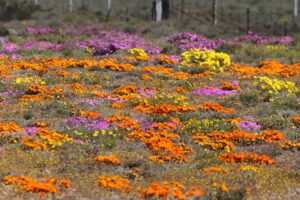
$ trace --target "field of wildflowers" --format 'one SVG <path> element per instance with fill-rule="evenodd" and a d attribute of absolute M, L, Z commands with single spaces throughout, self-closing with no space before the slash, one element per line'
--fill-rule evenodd
<path fill-rule="evenodd" d="M 100 26 L 92 25 L 81 28 L 65 25 L 61 27 L 20 27 L 18 34 L 0 38 L 0 118 L 0 199 L 208 199 L 298 199 L 300 195 L 300 61 L 283 57 L 276 59 L 273 55 L 285 55 L 291 51 L 297 52 L 297 42 L 290 37 L 274 37 L 260 36 L 253 33 L 230 39 L 210 39 L 192 33 L 181 33 L 153 41 L 147 40 L 140 35 L 105 29 Z M 256 50 L 268 57 L 252 57 Z M 252 49 L 251 62 L 245 52 Z"/>

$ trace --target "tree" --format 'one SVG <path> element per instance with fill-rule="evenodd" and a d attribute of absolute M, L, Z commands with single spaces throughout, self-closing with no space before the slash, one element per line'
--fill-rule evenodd
<path fill-rule="evenodd" d="M 37 5 L 39 4 L 38 0 L 34 0 L 34 4 Z"/>

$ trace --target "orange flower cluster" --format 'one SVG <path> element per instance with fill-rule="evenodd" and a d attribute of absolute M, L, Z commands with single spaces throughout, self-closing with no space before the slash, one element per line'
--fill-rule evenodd
<path fill-rule="evenodd" d="M 63 90 L 59 87 L 55 88 L 51 88 L 51 89 L 44 85 L 37 85 L 35 84 L 28 87 L 26 93 L 20 97 L 18 99 L 21 101 L 40 101 L 44 99 L 52 99 L 54 98 L 54 94 L 56 94 L 56 96 L 64 97 L 63 92 Z"/>
<path fill-rule="evenodd" d="M 264 61 L 263 63 L 262 61 L 258 67 L 248 66 L 235 65 L 231 66 L 231 69 L 233 73 L 239 73 L 247 75 L 263 74 L 270 75 L 275 75 L 285 77 L 290 77 L 295 76 L 300 74 L 300 64 L 298 63 L 294 65 L 291 65 L 283 64 L 277 61 Z"/>
<path fill-rule="evenodd" d="M 150 114 L 168 114 L 178 112 L 192 112 L 196 111 L 196 108 L 193 106 L 175 106 L 171 104 L 167 103 L 165 103 L 160 105 L 156 105 L 152 106 L 146 103 L 144 103 L 138 106 L 134 107 L 134 110 Z"/>
<path fill-rule="evenodd" d="M 27 176 L 16 177 L 10 176 L 5 176 L 2 181 L 6 184 L 9 184 L 18 185 L 22 191 L 31 192 L 37 193 L 42 196 L 48 193 L 58 193 L 60 192 L 57 186 L 56 187 L 57 180 L 52 178 L 45 178 L 44 182 L 39 182 L 39 181 Z M 70 188 L 70 181 L 66 179 L 61 179 L 60 184 L 60 185 L 65 187 L 66 188 Z"/>
<path fill-rule="evenodd" d="M 208 134 L 209 137 L 215 139 L 224 139 L 228 141 L 232 141 L 238 144 L 239 143 L 245 143 L 249 144 L 254 142 L 257 140 L 257 136 L 254 134 L 245 132 L 238 130 L 234 130 L 234 131 L 226 133 L 214 132 L 210 132 L 212 133 Z"/>
<path fill-rule="evenodd" d="M 128 179 L 125 179 L 121 177 L 117 176 L 99 176 L 97 182 L 103 187 L 112 190 L 117 190 L 123 192 L 130 192 L 132 188 L 130 184 Z"/>
<path fill-rule="evenodd" d="M 123 129 L 127 130 L 125 129 L 132 129 L 137 130 L 139 129 L 139 125 L 137 121 L 128 117 L 122 116 L 114 116 L 110 117 L 106 117 L 103 119 L 109 122 L 117 125 L 117 128 Z"/>
<path fill-rule="evenodd" d="M 148 66 L 144 68 L 140 71 L 145 72 L 147 72 L 152 73 L 158 75 L 169 75 L 173 73 L 173 69 L 172 68 L 168 68 L 161 66 Z"/>
<path fill-rule="evenodd" d="M 163 64 L 177 64 L 177 62 L 173 59 L 164 54 L 160 54 L 159 57 L 160 55 L 160 62 Z"/>
<path fill-rule="evenodd" d="M 114 71 L 132 71 L 134 70 L 134 66 L 130 64 L 116 64 L 115 61 L 117 60 L 113 59 L 107 58 L 109 59 L 106 59 L 99 61 L 97 65 L 94 65 L 99 67 L 102 68 L 107 68 Z"/>
<path fill-rule="evenodd" d="M 80 112 L 81 117 L 89 118 L 92 119 L 96 119 L 100 117 L 102 115 L 100 113 L 96 112 L 82 110 Z"/>
<path fill-rule="evenodd" d="M 47 143 L 53 147 L 60 146 L 61 146 L 66 142 L 71 141 L 71 138 L 67 135 L 61 134 L 54 131 L 50 130 L 46 128 L 41 128 L 43 129 L 39 129 L 37 133 L 39 136 L 41 138 L 47 141 Z"/>
<path fill-rule="evenodd" d="M 41 150 L 48 151 L 48 148 L 46 144 L 41 141 L 37 139 L 27 137 L 25 138 L 20 142 L 24 145 L 25 148 L 32 149 L 39 151 Z"/>
<path fill-rule="evenodd" d="M 72 87 L 73 91 L 74 94 L 83 93 L 85 93 L 87 91 L 82 84 L 78 83 L 71 83 L 73 84 L 68 85 Z"/>
<path fill-rule="evenodd" d="M 112 106 L 110 107 L 118 109 L 123 108 L 123 104 L 120 102 L 116 102 L 110 105 Z"/>
<path fill-rule="evenodd" d="M 229 170 L 223 167 L 217 166 L 212 166 L 204 168 L 203 167 L 203 172 L 207 174 L 208 173 L 214 172 L 221 173 L 228 173 L 229 171 Z"/>
<path fill-rule="evenodd" d="M 183 200 L 191 198 L 197 198 L 205 196 L 206 192 L 204 189 L 196 187 L 197 186 L 189 186 L 189 187 L 177 182 L 163 182 L 162 184 L 156 183 L 158 182 L 153 182 L 148 188 L 144 189 L 141 190 L 142 197 L 145 199 L 152 198 L 159 199 L 157 198 L 168 199 L 176 199 Z"/>
<path fill-rule="evenodd" d="M 119 87 L 115 89 L 115 93 L 116 91 L 118 94 L 125 95 L 133 93 L 136 93 L 137 92 L 139 88 L 136 86 L 121 86 L 123 87 Z"/>
<path fill-rule="evenodd" d="M 157 155 L 155 156 L 151 156 L 149 159 L 155 162 L 162 163 L 168 161 L 181 161 L 188 162 L 189 160 L 186 156 L 194 151 L 190 148 L 186 148 L 184 143 L 181 143 L 177 144 L 174 142 L 180 138 L 180 136 L 179 135 L 171 133 L 166 132 L 166 131 L 157 132 L 147 131 L 149 132 L 137 131 L 133 131 L 135 132 L 131 132 L 128 136 L 128 139 L 138 139 L 144 143 L 148 148 L 151 151 Z"/>
<path fill-rule="evenodd" d="M 227 133 L 213 132 L 206 135 L 202 134 L 203 133 L 198 133 L 193 136 L 193 141 L 197 144 L 201 146 L 207 146 L 213 150 L 222 149 L 230 152 L 234 150 L 236 145 L 248 145 L 253 144 L 258 142 L 277 143 L 283 148 L 300 148 L 300 143 L 298 142 L 288 141 L 283 134 L 276 130 L 266 130 L 259 134 L 255 134 L 244 132 L 239 130 L 235 130 Z"/>
<path fill-rule="evenodd" d="M 226 192 L 226 194 L 229 190 L 229 189 L 226 184 L 218 182 L 214 181 L 216 182 L 213 182 L 213 186 L 216 187 L 220 187 L 221 191 Z"/>
<path fill-rule="evenodd" d="M 200 109 L 208 111 L 209 110 L 215 111 L 217 112 L 224 113 L 228 114 L 236 112 L 234 110 L 234 109 L 229 108 L 221 106 L 221 105 L 217 103 L 206 102 L 200 105 Z"/>
<path fill-rule="evenodd" d="M 230 152 L 234 150 L 235 150 L 235 146 L 232 142 L 225 139 L 213 139 L 208 136 L 207 136 L 203 134 L 199 133 L 193 136 L 193 141 L 197 144 L 201 146 L 208 147 L 212 149 L 212 150 L 216 150 L 221 149 L 228 151 L 226 152 Z"/>
<path fill-rule="evenodd" d="M 235 154 L 236 153 L 221 154 L 218 159 L 221 161 L 223 161 L 229 163 L 238 163 L 249 162 L 258 164 L 262 164 L 271 165 L 275 164 L 275 161 L 268 156 L 267 155 L 263 155 L 255 154 L 251 152 L 247 153 L 243 153 Z"/>
<path fill-rule="evenodd" d="M 20 132 L 24 130 L 20 127 L 14 122 L 8 122 L 6 123 L 0 123 L 0 135 L 5 135 L 11 132 Z"/>
<path fill-rule="evenodd" d="M 235 85 L 229 82 L 224 81 L 223 83 L 222 81 L 222 84 L 221 89 L 228 90 L 236 90 L 240 88 L 238 85 Z"/>
<path fill-rule="evenodd" d="M 97 156 L 95 159 L 96 161 L 105 163 L 118 165 L 121 164 L 121 161 L 117 158 L 114 156 Z"/>
<path fill-rule="evenodd" d="M 300 117 L 293 117 L 295 118 L 291 118 L 291 121 L 295 123 L 296 124 L 300 124 Z"/>
<path fill-rule="evenodd" d="M 198 78 L 202 78 L 206 77 L 210 75 L 214 75 L 215 74 L 214 72 L 206 71 L 202 73 L 198 74 L 190 74 L 183 72 L 173 72 L 175 71 L 171 68 L 169 68 L 161 66 L 147 66 L 141 70 L 141 72 L 145 72 L 152 73 L 156 75 L 165 75 L 170 76 L 173 78 L 180 80 L 193 79 Z"/>
<path fill-rule="evenodd" d="M 175 130 L 177 128 L 177 124 L 170 122 L 160 122 L 158 123 L 154 123 L 153 122 L 152 127 L 155 129 L 159 131 L 164 131 Z"/>
<path fill-rule="evenodd" d="M 286 139 L 284 135 L 278 131 L 276 130 L 267 130 L 262 132 L 261 137 L 267 142 L 271 143 L 276 142 L 285 143 L 286 141 Z"/>

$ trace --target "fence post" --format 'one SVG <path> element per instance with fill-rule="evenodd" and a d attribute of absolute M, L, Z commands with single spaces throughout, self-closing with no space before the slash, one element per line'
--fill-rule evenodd
<path fill-rule="evenodd" d="M 107 8 L 106 21 L 106 23 L 109 19 L 112 7 L 112 0 L 107 0 Z"/>
<path fill-rule="evenodd" d="M 213 0 L 213 25 L 217 25 L 217 14 L 218 0 Z"/>
<path fill-rule="evenodd" d="M 293 14 L 294 18 L 297 18 L 298 14 L 298 0 L 294 0 L 294 5 Z"/>
<path fill-rule="evenodd" d="M 246 26 L 247 33 L 247 35 L 250 30 L 250 10 L 248 7 L 246 12 L 247 24 L 247 28 Z"/>
<path fill-rule="evenodd" d="M 184 14 L 184 9 L 185 1 L 183 0 L 181 0 L 181 18 L 183 18 Z"/>
<path fill-rule="evenodd" d="M 69 0 L 69 5 L 68 6 L 69 12 L 73 12 L 73 0 Z"/>
<path fill-rule="evenodd" d="M 288 35 L 288 31 L 287 22 L 285 22 L 284 25 L 284 36 L 287 36 Z"/>
<path fill-rule="evenodd" d="M 163 13 L 162 8 L 162 0 L 156 0 L 156 22 L 158 22 L 162 21 L 162 11 Z"/>

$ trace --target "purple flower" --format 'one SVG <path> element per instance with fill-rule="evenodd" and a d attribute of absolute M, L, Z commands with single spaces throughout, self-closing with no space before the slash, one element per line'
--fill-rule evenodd
<path fill-rule="evenodd" d="M 91 130 L 97 130 L 108 129 L 110 126 L 110 124 L 106 121 L 102 119 L 100 119 L 94 120 L 81 117 L 74 117 L 72 118 L 66 119 L 64 122 L 67 124 L 71 125 L 75 125 L 75 127 L 77 127 L 82 126 Z"/>
<path fill-rule="evenodd" d="M 2 48 L 4 52 L 10 52 L 8 53 L 14 52 L 19 50 L 21 48 L 17 45 L 12 43 L 6 43 L 8 44 L 4 44 Z"/>
<path fill-rule="evenodd" d="M 235 94 L 237 93 L 237 90 L 225 90 L 218 88 L 206 88 L 202 89 L 196 90 L 192 92 L 194 94 L 210 96 L 225 96 Z"/>
<path fill-rule="evenodd" d="M 138 92 L 141 96 L 145 98 L 154 94 L 154 91 L 150 89 L 140 88 L 138 91 Z"/>
<path fill-rule="evenodd" d="M 241 121 L 239 124 L 240 128 L 244 129 L 248 131 L 256 131 L 261 129 L 262 128 L 260 124 L 259 126 L 256 122 L 250 121 Z"/>
<path fill-rule="evenodd" d="M 105 130 L 109 129 L 110 125 L 107 121 L 103 120 L 98 120 L 100 121 L 97 121 L 87 125 L 87 127 L 88 127 L 93 130 L 101 130 L 105 129 Z"/>
<path fill-rule="evenodd" d="M 48 34 L 54 32 L 54 29 L 50 28 L 51 27 L 36 28 L 31 27 L 27 27 L 26 30 L 29 34 L 34 35 L 44 34 Z"/>
<path fill-rule="evenodd" d="M 27 135 L 31 136 L 37 134 L 37 133 L 39 129 L 40 128 L 34 127 L 25 127 L 24 130 L 27 134 Z"/>

